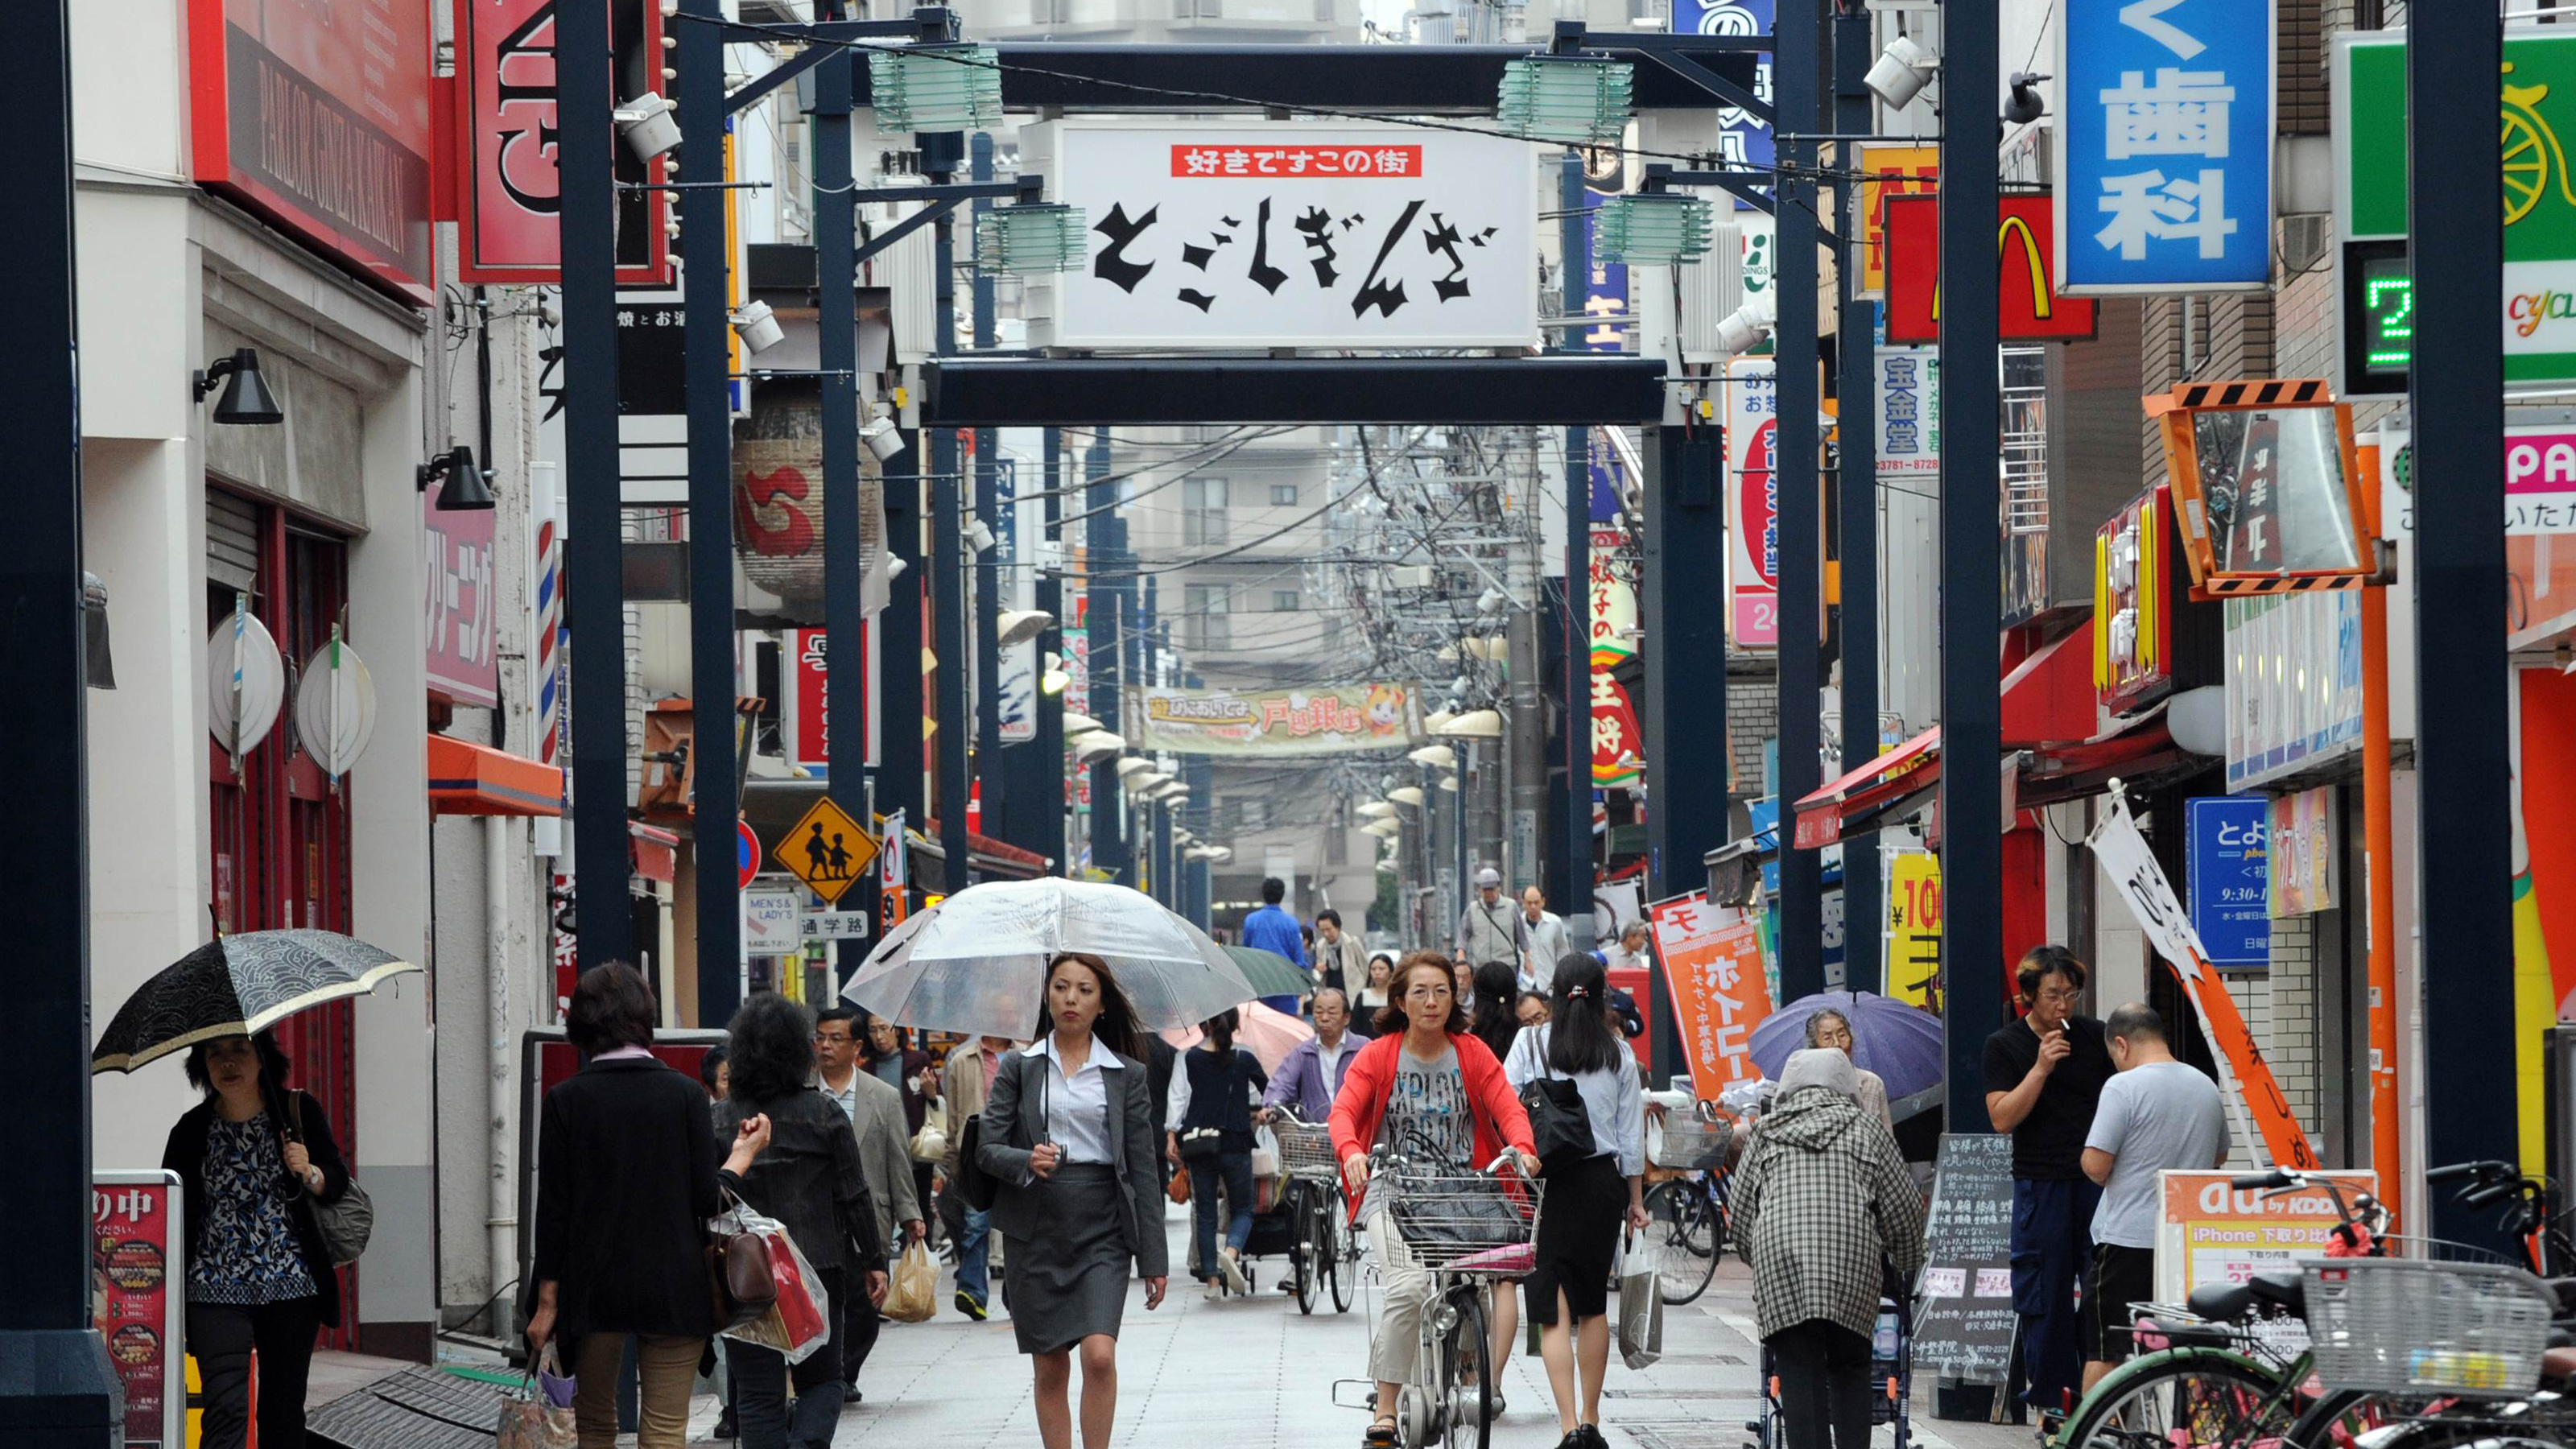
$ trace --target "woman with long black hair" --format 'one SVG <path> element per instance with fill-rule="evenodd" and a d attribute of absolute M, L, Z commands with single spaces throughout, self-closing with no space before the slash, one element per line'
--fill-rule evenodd
<path fill-rule="evenodd" d="M 1146 1308 L 1159 1308 L 1167 1289 L 1166 1244 L 1149 1083 L 1134 1008 L 1099 957 L 1066 954 L 1049 964 L 1033 1046 L 1003 1056 L 981 1119 L 977 1163 L 997 1189 L 989 1221 L 1007 1240 L 1011 1315 L 1018 1348 L 1033 1358 L 1038 1426 L 1043 1449 L 1070 1449 L 1073 1429 L 1070 1388 L 1074 1351 L 1080 1352 L 1084 1379 L 1081 1422 L 1084 1449 L 1108 1449 L 1114 1427 L 1117 1337 L 1121 1326 L 1130 1261 L 1147 1286 Z"/>
<path fill-rule="evenodd" d="M 1472 975 L 1472 998 L 1467 1002 L 1472 1032 L 1501 1060 L 1508 1056 L 1521 1028 L 1517 1012 L 1518 972 L 1507 962 L 1491 961 L 1477 966 Z"/>
<path fill-rule="evenodd" d="M 1555 964 L 1550 1020 L 1522 1032 L 1504 1067 L 1516 1093 L 1543 1079 L 1574 1081 L 1590 1128 L 1591 1151 L 1579 1160 L 1546 1168 L 1546 1206 L 1539 1223 L 1534 1271 L 1524 1282 L 1530 1318 L 1542 1326 L 1541 1349 L 1564 1435 L 1559 1449 L 1597 1449 L 1604 1443 L 1597 1424 L 1609 1344 L 1605 1293 L 1623 1218 L 1629 1228 L 1643 1228 L 1643 1100 L 1633 1056 L 1609 1018 L 1606 968 L 1588 953 L 1570 953 Z"/>
<path fill-rule="evenodd" d="M 1191 1170 L 1196 1249 L 1195 1269 L 1210 1302 L 1220 1296 L 1220 1286 L 1240 1296 L 1251 1291 L 1239 1258 L 1251 1232 L 1254 1210 L 1252 1092 L 1268 1088 L 1268 1075 L 1254 1054 L 1235 1045 L 1241 1014 L 1231 1008 L 1202 1024 L 1202 1041 L 1183 1054 L 1172 1081 L 1166 1126 L 1169 1158 Z M 1219 1186 L 1224 1191 L 1226 1219 L 1222 1248 L 1218 1236 Z"/>

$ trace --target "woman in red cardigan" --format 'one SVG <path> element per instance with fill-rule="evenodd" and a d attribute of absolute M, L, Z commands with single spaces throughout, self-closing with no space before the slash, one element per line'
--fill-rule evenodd
<path fill-rule="evenodd" d="M 1399 965 L 1389 987 L 1390 1003 L 1378 1016 L 1379 1033 L 1348 1065 L 1330 1119 L 1330 1136 L 1358 1214 L 1363 1208 L 1371 1147 L 1383 1143 L 1417 1170 L 1465 1174 L 1513 1153 L 1525 1174 L 1537 1171 L 1530 1123 L 1495 1054 L 1469 1031 L 1446 959 L 1435 952 L 1417 952 Z M 1413 1260 L 1390 1225 L 1372 1235 L 1381 1258 L 1383 1301 L 1371 1355 L 1379 1411 L 1363 1442 L 1370 1446 L 1392 1445 L 1397 1437 L 1394 1411 L 1400 1384 L 1414 1373 L 1419 1321 L 1432 1302 L 1432 1276 Z"/>

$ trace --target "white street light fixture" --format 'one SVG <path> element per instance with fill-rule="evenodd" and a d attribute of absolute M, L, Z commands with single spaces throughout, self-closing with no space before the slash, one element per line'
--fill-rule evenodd
<path fill-rule="evenodd" d="M 1442 733 L 1455 716 L 1452 711 L 1443 707 L 1424 716 L 1424 727 L 1433 734 Z"/>
<path fill-rule="evenodd" d="M 860 438 L 871 454 L 880 462 L 888 461 L 901 452 L 906 445 L 902 432 L 891 417 L 881 415 L 872 419 L 861 428 Z"/>
<path fill-rule="evenodd" d="M 1458 779 L 1453 775 L 1443 777 L 1439 783 L 1439 787 L 1442 791 L 1454 793 L 1460 789 Z"/>
<path fill-rule="evenodd" d="M 1863 79 L 1865 87 L 1891 108 L 1901 109 L 1911 103 L 1927 84 L 1939 62 L 1910 37 L 1899 35 L 1890 41 Z"/>
<path fill-rule="evenodd" d="M 969 521 L 965 530 L 967 540 L 975 553 L 980 554 L 991 550 L 996 545 L 996 538 L 990 526 L 978 517 Z"/>
<path fill-rule="evenodd" d="M 1748 299 L 1733 313 L 1719 323 L 1715 336 L 1719 349 L 1730 354 L 1742 353 L 1757 345 L 1777 324 L 1777 299 L 1767 290 Z"/>
<path fill-rule="evenodd" d="M 763 353 L 783 341 L 783 329 L 775 318 L 774 309 L 765 301 L 754 300 L 732 313 L 730 319 L 745 348 L 753 354 Z"/>
<path fill-rule="evenodd" d="M 999 123 L 1002 113 L 1002 86 L 998 56 L 991 46 L 953 44 L 882 49 L 869 52 L 870 89 L 880 131 L 889 134 L 924 131 L 987 130 Z"/>
<path fill-rule="evenodd" d="M 1077 762 L 1087 766 L 1114 756 L 1127 748 L 1127 740 L 1113 732 L 1099 730 L 1086 733 L 1072 745 Z"/>
<path fill-rule="evenodd" d="M 1487 739 L 1502 738 L 1504 723 L 1500 712 L 1489 707 L 1466 712 L 1455 717 L 1443 726 L 1438 733 L 1448 738 Z"/>
<path fill-rule="evenodd" d="M 1389 792 L 1388 799 L 1400 805 L 1418 807 L 1424 803 L 1425 797 L 1424 791 L 1418 786 L 1406 785 Z"/>
<path fill-rule="evenodd" d="M 683 138 L 673 113 L 678 106 L 657 93 L 648 91 L 627 106 L 615 109 L 613 116 L 617 128 L 639 160 L 649 162 L 678 147 Z"/>
<path fill-rule="evenodd" d="M 1062 717 L 1062 725 L 1065 737 L 1069 740 L 1078 735 L 1100 732 L 1106 728 L 1100 721 L 1082 712 L 1067 710 Z"/>
<path fill-rule="evenodd" d="M 1383 839 L 1393 837 L 1402 830 L 1401 822 L 1391 819 L 1387 819 L 1373 822 L 1360 828 Z"/>
<path fill-rule="evenodd" d="M 1442 744 L 1431 744 L 1409 752 L 1407 758 L 1415 763 L 1441 768 L 1454 768 L 1456 761 L 1456 753 L 1452 747 Z"/>
<path fill-rule="evenodd" d="M 1129 756 L 1118 761 L 1116 772 L 1123 782 L 1138 773 L 1152 769 L 1152 761 L 1139 756 Z"/>
<path fill-rule="evenodd" d="M 997 642 L 1000 647 L 1010 647 L 1033 640 L 1056 622 L 1055 616 L 1047 611 L 1034 609 L 1008 609 L 999 611 L 997 618 Z"/>
<path fill-rule="evenodd" d="M 1374 820 L 1392 817 L 1395 813 L 1394 805 L 1384 800 L 1374 800 L 1356 807 L 1354 813 L 1361 817 Z"/>

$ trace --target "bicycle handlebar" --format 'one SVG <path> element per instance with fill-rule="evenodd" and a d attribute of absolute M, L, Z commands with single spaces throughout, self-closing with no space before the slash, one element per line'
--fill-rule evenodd
<path fill-rule="evenodd" d="M 2289 1172 L 2276 1169 L 2270 1172 L 2239 1175 L 2231 1178 L 2231 1187 L 2240 1190 L 2265 1190 L 2290 1188 L 2299 1185 L 2299 1179 Z"/>
<path fill-rule="evenodd" d="M 2500 1175 L 2513 1175 L 2513 1165 L 2497 1160 L 2478 1160 L 2433 1167 L 2426 1172 L 2426 1182 L 2439 1183 L 2459 1178 L 2473 1176 L 2490 1182 Z"/>
<path fill-rule="evenodd" d="M 2462 1206 L 2472 1208 L 2483 1207 L 2520 1194 L 2522 1190 L 2522 1184 L 2516 1180 L 2512 1181 L 2487 1183 L 2470 1187 L 2459 1194 L 2456 1199 Z"/>

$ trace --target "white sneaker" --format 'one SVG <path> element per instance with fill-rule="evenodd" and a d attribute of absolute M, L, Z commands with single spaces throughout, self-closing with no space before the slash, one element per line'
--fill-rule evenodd
<path fill-rule="evenodd" d="M 1221 1296 L 1221 1288 L 1218 1281 L 1212 1279 L 1203 1283 L 1203 1300 L 1211 1305 L 1218 1302 Z"/>
<path fill-rule="evenodd" d="M 1250 1291 L 1249 1282 L 1242 1268 L 1238 1253 L 1231 1249 L 1221 1251 L 1219 1266 L 1226 1285 L 1235 1294 L 1248 1295 Z"/>

